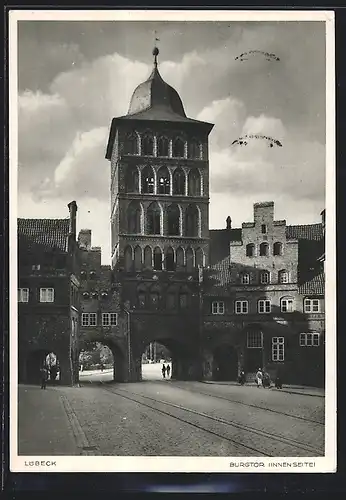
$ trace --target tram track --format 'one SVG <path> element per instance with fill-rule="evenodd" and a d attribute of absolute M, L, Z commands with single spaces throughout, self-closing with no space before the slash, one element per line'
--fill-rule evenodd
<path fill-rule="evenodd" d="M 195 390 L 193 387 L 193 393 L 202 395 L 218 399 L 248 407 L 253 408 L 257 410 L 261 410 L 302 421 L 309 423 L 315 424 L 321 426 L 325 426 L 324 422 L 317 420 L 304 417 L 294 414 L 284 412 L 270 408 L 256 405 L 258 404 L 246 403 L 243 401 L 228 398 L 224 396 L 218 395 L 204 391 L 199 390 Z M 180 385 L 174 381 L 174 386 L 187 392 L 191 392 L 191 388 L 187 389 L 187 388 Z"/>
<path fill-rule="evenodd" d="M 112 389 L 101 382 L 104 390 L 117 396 L 119 396 L 148 408 L 159 413 L 170 417 L 227 441 L 246 451 L 244 456 L 249 455 L 249 450 L 252 456 L 268 456 L 266 457 L 279 456 L 272 451 L 275 450 L 275 443 L 283 445 L 285 452 L 285 456 L 324 456 L 323 451 L 319 448 L 295 439 L 258 429 L 236 422 L 230 421 L 200 412 L 199 411 L 176 404 L 140 394 L 120 388 Z M 235 433 L 246 433 L 248 440 L 248 444 L 229 435 L 230 428 Z M 223 427 L 223 432 L 210 428 L 214 425 Z M 256 440 L 260 440 L 261 447 L 255 445 Z M 304 455 L 298 455 L 297 450 L 304 452 Z M 179 412 L 185 413 L 185 416 L 179 415 Z M 287 452 L 290 447 L 292 452 Z"/>

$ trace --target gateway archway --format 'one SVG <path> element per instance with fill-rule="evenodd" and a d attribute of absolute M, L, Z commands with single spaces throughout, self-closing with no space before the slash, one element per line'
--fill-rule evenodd
<path fill-rule="evenodd" d="M 79 379 L 80 383 L 96 383 L 116 381 L 120 381 L 121 382 L 125 380 L 125 371 L 126 367 L 125 358 L 123 353 L 119 346 L 112 342 L 103 340 L 101 341 L 95 341 L 85 342 L 79 354 Z"/>
<path fill-rule="evenodd" d="M 155 341 L 148 344 L 142 356 L 142 364 L 141 368 L 142 372 L 142 380 L 149 380 L 170 379 L 172 370 L 172 354 L 170 350 L 164 345 Z M 164 375 L 162 369 L 165 365 Z"/>

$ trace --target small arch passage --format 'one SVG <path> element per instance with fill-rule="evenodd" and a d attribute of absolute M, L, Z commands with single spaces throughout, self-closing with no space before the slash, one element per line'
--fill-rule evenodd
<path fill-rule="evenodd" d="M 48 372 L 48 378 L 47 383 L 50 384 L 60 383 L 60 363 L 57 354 L 47 349 L 39 349 L 29 353 L 26 360 L 26 382 L 30 384 L 39 384 L 42 378 L 42 374 L 41 370 L 44 366 Z"/>

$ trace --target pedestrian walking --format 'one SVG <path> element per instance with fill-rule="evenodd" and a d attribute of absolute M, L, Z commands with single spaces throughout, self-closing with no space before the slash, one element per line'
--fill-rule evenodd
<path fill-rule="evenodd" d="M 46 367 L 47 366 L 43 366 L 40 371 L 41 371 L 41 389 L 46 389 L 46 385 L 48 377 L 48 371 Z"/>
<path fill-rule="evenodd" d="M 263 388 L 270 388 L 271 382 L 270 375 L 266 372 L 264 372 L 263 375 Z"/>
<path fill-rule="evenodd" d="M 244 385 L 246 380 L 245 375 L 245 374 L 244 370 L 241 370 L 239 376 L 239 383 L 240 385 Z"/>
<path fill-rule="evenodd" d="M 163 363 L 162 369 L 162 373 L 164 379 L 166 376 L 166 367 Z"/>
<path fill-rule="evenodd" d="M 167 379 L 170 375 L 170 366 L 168 363 L 166 369 Z"/>
<path fill-rule="evenodd" d="M 263 386 L 263 373 L 261 369 L 262 368 L 259 368 L 256 374 L 256 380 L 258 389 L 259 388 Z"/>
<path fill-rule="evenodd" d="M 275 388 L 278 389 L 282 389 L 282 379 L 281 372 L 279 369 L 276 375 L 275 382 Z"/>

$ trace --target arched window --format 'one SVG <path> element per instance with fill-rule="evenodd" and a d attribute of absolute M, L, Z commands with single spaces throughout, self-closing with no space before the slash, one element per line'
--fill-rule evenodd
<path fill-rule="evenodd" d="M 154 250 L 154 270 L 162 270 L 162 253 L 160 248 L 158 247 L 157 246 Z"/>
<path fill-rule="evenodd" d="M 180 195 L 185 195 L 185 175 L 184 171 L 180 168 L 179 167 L 174 171 L 173 178 L 173 194 Z"/>
<path fill-rule="evenodd" d="M 150 290 L 150 302 L 151 308 L 156 309 L 160 308 L 159 307 L 160 297 L 160 289 L 157 285 L 153 285 L 153 286 Z"/>
<path fill-rule="evenodd" d="M 177 292 L 175 288 L 173 287 L 169 287 L 166 294 L 166 308 L 171 310 L 176 308 L 176 300 Z"/>
<path fill-rule="evenodd" d="M 282 243 L 278 242 L 275 242 L 273 246 L 273 254 L 274 256 L 278 256 L 282 255 Z"/>
<path fill-rule="evenodd" d="M 136 271 L 140 271 L 142 268 L 142 250 L 140 246 L 136 246 L 134 252 L 134 257 L 135 269 Z"/>
<path fill-rule="evenodd" d="M 150 246 L 146 246 L 144 250 L 144 264 L 145 268 L 152 268 L 153 263 L 152 262 L 152 250 Z"/>
<path fill-rule="evenodd" d="M 188 147 L 189 158 L 194 159 L 200 159 L 200 143 L 195 139 L 193 139 L 189 142 Z"/>
<path fill-rule="evenodd" d="M 154 143 L 153 136 L 149 134 L 146 134 L 142 139 L 142 155 L 151 156 L 153 156 L 154 148 Z"/>
<path fill-rule="evenodd" d="M 260 244 L 260 256 L 269 256 L 269 247 L 268 243 L 264 242 Z"/>
<path fill-rule="evenodd" d="M 254 257 L 255 255 L 255 245 L 251 243 L 251 244 L 246 245 L 246 256 L 249 257 Z"/>
<path fill-rule="evenodd" d="M 278 279 L 279 283 L 283 284 L 288 283 L 289 283 L 289 273 L 285 270 L 280 270 L 278 274 Z"/>
<path fill-rule="evenodd" d="M 149 193 L 150 194 L 154 193 L 154 174 L 153 169 L 149 166 L 148 166 L 143 169 L 142 174 L 142 193 L 148 194 Z"/>
<path fill-rule="evenodd" d="M 132 248 L 131 246 L 127 246 L 124 251 L 124 255 L 125 269 L 126 271 L 130 271 L 132 270 L 133 262 L 133 257 Z"/>
<path fill-rule="evenodd" d="M 190 295 L 189 291 L 186 287 L 182 287 L 179 292 L 179 307 L 182 309 L 187 309 L 189 306 L 190 299 Z"/>
<path fill-rule="evenodd" d="M 204 265 L 204 253 L 202 249 L 201 248 L 197 248 L 199 249 L 196 249 L 196 267 L 203 267 Z"/>
<path fill-rule="evenodd" d="M 167 249 L 165 255 L 165 269 L 168 271 L 173 271 L 175 270 L 174 253 L 173 249 L 170 247 L 168 248 Z"/>
<path fill-rule="evenodd" d="M 129 167 L 126 173 L 125 180 L 125 189 L 127 193 L 138 193 L 139 191 L 139 175 L 138 171 L 136 167 Z"/>
<path fill-rule="evenodd" d="M 145 308 L 146 306 L 146 300 L 147 290 L 145 286 L 143 285 L 139 285 L 137 289 L 137 296 L 138 304 L 139 308 Z"/>
<path fill-rule="evenodd" d="M 196 206 L 194 205 L 189 205 L 186 210 L 185 219 L 185 235 L 191 237 L 197 237 L 199 233 L 199 212 Z"/>
<path fill-rule="evenodd" d="M 169 141 L 166 137 L 162 136 L 160 137 L 159 137 L 157 145 L 158 149 L 158 156 L 164 157 L 168 157 L 169 155 Z"/>
<path fill-rule="evenodd" d="M 193 270 L 194 266 L 194 253 L 193 249 L 189 248 L 186 251 L 186 269 L 189 273 L 190 272 Z"/>
<path fill-rule="evenodd" d="M 267 271 L 262 271 L 260 275 L 260 283 L 263 284 L 269 284 L 270 282 L 270 273 Z"/>
<path fill-rule="evenodd" d="M 157 175 L 157 193 L 160 194 L 170 194 L 170 175 L 168 170 L 167 167 L 161 167 L 158 172 Z"/>
<path fill-rule="evenodd" d="M 139 202 L 134 200 L 129 205 L 127 209 L 128 232 L 132 234 L 140 234 L 141 232 L 141 206 Z"/>
<path fill-rule="evenodd" d="M 136 134 L 135 133 L 131 133 L 126 136 L 124 143 L 124 154 L 127 154 L 134 155 L 138 154 L 138 138 Z"/>
<path fill-rule="evenodd" d="M 174 204 L 172 204 L 167 208 L 168 230 L 168 235 L 173 235 L 175 236 L 180 235 L 180 210 L 178 205 Z"/>
<path fill-rule="evenodd" d="M 180 246 L 176 251 L 176 261 L 177 269 L 180 270 L 184 269 L 185 265 L 184 258 L 184 251 Z"/>
<path fill-rule="evenodd" d="M 184 157 L 185 155 L 185 142 L 179 137 L 177 137 L 173 142 L 173 157 Z"/>
<path fill-rule="evenodd" d="M 188 192 L 189 196 L 200 196 L 201 194 L 201 179 L 199 171 L 197 169 L 193 169 L 189 172 L 188 179 Z"/>
<path fill-rule="evenodd" d="M 154 202 L 148 207 L 147 214 L 147 233 L 151 235 L 160 235 L 161 229 L 161 210 L 159 206 L 156 202 Z"/>

